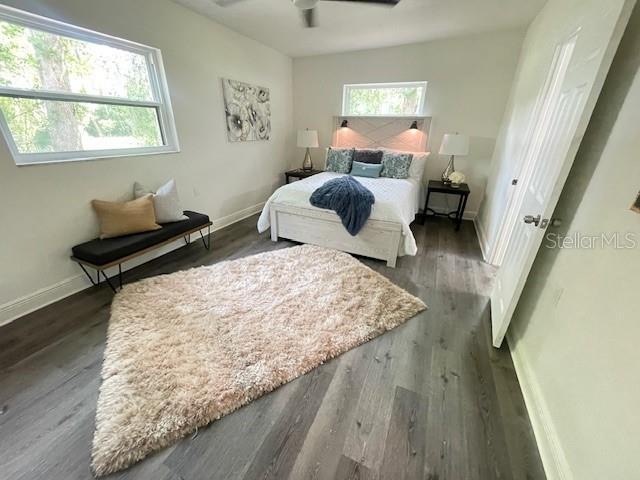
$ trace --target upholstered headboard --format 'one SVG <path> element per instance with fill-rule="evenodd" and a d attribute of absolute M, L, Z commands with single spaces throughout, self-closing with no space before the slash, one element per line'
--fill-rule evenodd
<path fill-rule="evenodd" d="M 396 150 L 414 152 L 427 152 L 428 138 L 431 121 L 431 117 L 363 117 L 335 116 L 334 123 L 332 146 L 336 147 L 377 148 L 381 147 Z M 411 124 L 416 121 L 418 129 L 410 129 Z M 348 127 L 341 127 L 343 120 L 347 121 Z"/>

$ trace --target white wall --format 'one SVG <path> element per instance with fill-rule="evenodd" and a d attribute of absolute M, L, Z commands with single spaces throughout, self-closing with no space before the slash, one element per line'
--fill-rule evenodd
<path fill-rule="evenodd" d="M 16 167 L 7 149 L 4 139 L 0 140 L 0 290 L 0 322 L 85 286 L 79 267 L 69 260 L 70 246 L 97 236 L 97 223 L 89 203 L 94 198 L 118 200 L 130 198 L 134 179 L 154 187 L 170 178 L 175 178 L 185 208 L 207 213 L 217 222 L 233 219 L 236 212 L 253 212 L 282 180 L 282 173 L 293 155 L 292 63 L 290 58 L 228 29 L 168 0 L 9 0 L 6 4 L 105 33 L 161 48 L 182 151 L 176 154 L 21 167 Z M 272 136 L 270 141 L 229 144 L 226 139 L 220 77 L 234 78 L 271 88 Z"/>
<path fill-rule="evenodd" d="M 430 142 L 431 155 L 425 178 L 438 179 L 449 158 L 441 158 L 437 153 L 444 133 L 458 131 L 471 136 L 470 156 L 456 159 L 456 168 L 466 173 L 472 191 L 467 208 L 469 212 L 477 211 L 485 186 L 492 153 L 514 75 L 524 30 L 498 32 L 396 47 L 299 58 L 293 60 L 294 82 L 294 120 L 296 129 L 318 129 L 322 148 L 331 145 L 333 116 L 341 114 L 342 90 L 343 84 L 424 80 L 428 82 L 426 97 L 426 114 L 433 117 Z M 313 150 L 314 163 L 324 165 L 322 149 Z M 295 165 L 302 162 L 304 151 L 298 148 Z M 450 198 L 449 203 L 452 208 L 456 200 Z"/>
<path fill-rule="evenodd" d="M 640 269 L 640 215 L 628 209 L 640 190 L 640 137 L 637 132 L 640 121 L 640 8 L 636 6 L 611 68 L 572 169 L 554 214 L 565 221 L 561 227 L 548 230 L 548 233 L 566 235 L 632 234 L 638 244 L 630 250 L 605 247 L 577 249 L 541 248 L 533 267 L 512 322 L 508 340 L 542 453 L 547 452 L 546 466 L 549 479 L 560 478 L 581 480 L 602 479 L 634 479 L 640 477 L 640 458 L 638 452 L 640 389 L 640 338 L 638 276 Z"/>

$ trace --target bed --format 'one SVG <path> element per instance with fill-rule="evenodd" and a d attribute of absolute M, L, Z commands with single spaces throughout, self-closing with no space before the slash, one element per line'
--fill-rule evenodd
<path fill-rule="evenodd" d="M 335 212 L 314 207 L 309 202 L 309 198 L 315 190 L 329 180 L 344 175 L 331 172 L 324 172 L 278 188 L 267 201 L 258 220 L 258 231 L 263 232 L 271 227 L 271 239 L 276 242 L 280 238 L 337 249 L 346 252 L 378 259 L 385 260 L 388 266 L 395 267 L 398 256 L 417 254 L 416 241 L 409 227 L 419 210 L 423 196 L 422 176 L 428 153 L 414 154 L 409 178 L 405 179 L 355 177 L 375 195 L 375 201 L 370 216 L 365 225 L 356 236 L 351 236 L 346 230 Z"/>

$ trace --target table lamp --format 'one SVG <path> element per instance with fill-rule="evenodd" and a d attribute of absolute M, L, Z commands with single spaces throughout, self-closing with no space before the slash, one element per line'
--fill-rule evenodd
<path fill-rule="evenodd" d="M 318 139 L 318 135 L 316 130 L 311 130 L 308 129 L 304 130 L 299 130 L 297 136 L 297 146 L 302 148 L 306 148 L 306 151 L 302 167 L 303 170 L 308 171 L 312 170 L 313 166 L 310 154 L 310 148 L 316 148 L 319 146 Z"/>
<path fill-rule="evenodd" d="M 464 156 L 468 154 L 469 146 L 469 137 L 465 135 L 456 133 L 452 134 L 445 134 L 442 141 L 439 152 L 442 155 L 449 155 L 450 159 L 448 164 L 442 174 L 442 181 L 446 184 L 450 184 L 449 175 L 455 171 L 454 158 L 456 155 L 460 156 Z"/>

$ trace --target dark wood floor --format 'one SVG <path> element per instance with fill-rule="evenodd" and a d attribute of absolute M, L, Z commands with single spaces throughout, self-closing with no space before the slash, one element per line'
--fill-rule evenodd
<path fill-rule="evenodd" d="M 508 349 L 494 350 L 490 345 L 488 294 L 492 272 L 482 261 L 472 224 L 466 221 L 457 234 L 446 220 L 433 220 L 413 227 L 420 250 L 417 256 L 400 258 L 397 269 L 388 269 L 382 261 L 362 260 L 426 302 L 430 308 L 404 325 L 333 360 L 198 432 L 196 438 L 188 438 L 109 478 L 163 480 L 286 478 L 299 479 L 536 479 L 545 477 Z M 66 480 L 91 478 L 89 463 L 99 378 L 111 297 L 109 290 L 91 288 L 0 328 L 0 479 L 29 479 Z M 273 243 L 255 230 L 256 216 L 215 233 L 212 250 L 208 253 L 197 242 L 138 268 L 126 275 L 130 280 L 289 246 L 288 242 Z"/>

